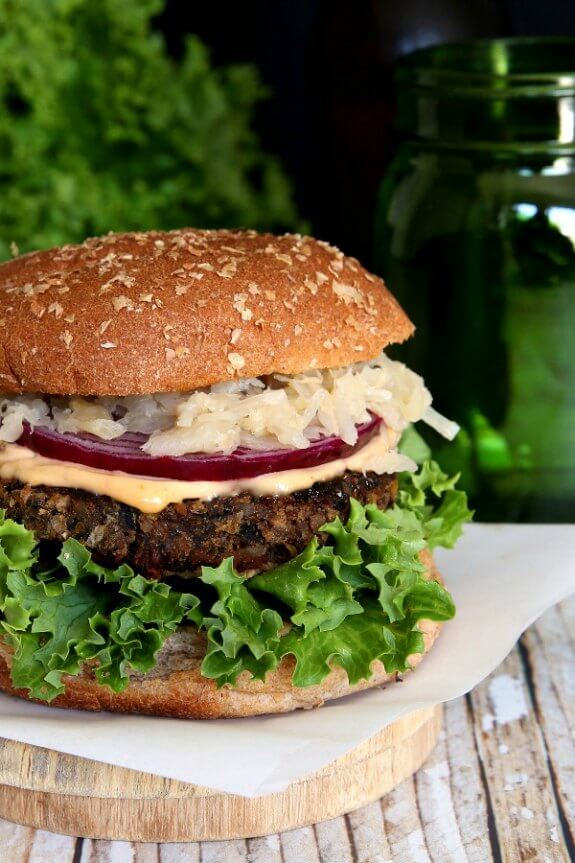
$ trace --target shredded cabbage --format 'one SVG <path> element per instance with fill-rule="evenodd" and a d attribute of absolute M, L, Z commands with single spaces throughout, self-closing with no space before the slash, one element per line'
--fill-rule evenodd
<path fill-rule="evenodd" d="M 48 427 L 62 433 L 89 433 L 109 441 L 127 432 L 137 432 L 150 435 L 142 449 L 154 456 L 178 456 L 193 452 L 229 453 L 240 447 L 256 449 L 289 448 L 306 448 L 311 441 L 335 434 L 351 446 L 358 440 L 357 426 L 369 420 L 371 413 L 381 417 L 387 428 L 399 435 L 409 424 L 423 419 L 449 438 L 455 426 L 431 408 L 431 396 L 420 376 L 382 353 L 377 359 L 337 369 L 312 370 L 293 376 L 275 374 L 265 379 L 248 378 L 222 383 L 190 393 L 164 393 L 116 398 L 106 397 L 87 399 L 77 397 L 45 399 L 37 394 L 0 398 L 0 440 L 10 442 L 18 440 L 24 424 Z"/>
<path fill-rule="evenodd" d="M 422 416 L 422 420 L 445 438 L 451 441 L 455 438 L 461 427 L 456 423 L 446 418 L 429 405 Z"/>

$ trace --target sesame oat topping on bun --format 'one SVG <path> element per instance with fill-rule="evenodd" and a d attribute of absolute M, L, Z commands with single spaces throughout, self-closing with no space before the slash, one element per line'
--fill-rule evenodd
<path fill-rule="evenodd" d="M 33 392 L 72 395 L 133 395 L 154 392 L 186 391 L 227 380 L 278 373 L 293 374 L 312 368 L 333 368 L 376 357 L 386 345 L 406 340 L 415 329 L 381 279 L 368 273 L 357 261 L 324 242 L 297 235 L 274 236 L 250 231 L 180 229 L 176 231 L 114 234 L 87 240 L 83 244 L 27 254 L 0 265 L 0 322 L 3 350 L 0 360 L 0 388 L 4 393 Z"/>

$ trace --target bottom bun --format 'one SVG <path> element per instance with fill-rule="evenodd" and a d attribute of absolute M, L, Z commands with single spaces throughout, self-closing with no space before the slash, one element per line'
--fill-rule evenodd
<path fill-rule="evenodd" d="M 155 669 L 144 675 L 131 673 L 129 686 L 119 694 L 98 683 L 89 668 L 78 677 L 64 676 L 65 692 L 51 702 L 51 706 L 96 711 L 100 710 L 191 719 L 236 718 L 320 707 L 325 701 L 396 681 L 398 675 L 387 673 L 381 661 L 373 662 L 371 678 L 351 685 L 343 668 L 335 667 L 321 684 L 296 688 L 291 681 L 295 660 L 292 656 L 285 657 L 276 669 L 268 673 L 265 681 L 253 680 L 247 671 L 240 675 L 233 687 L 226 685 L 218 689 L 214 681 L 201 676 L 200 667 L 205 651 L 205 637 L 193 627 L 185 627 L 170 636 L 158 654 Z M 441 623 L 424 620 L 419 625 L 424 641 L 424 653 L 410 656 L 410 665 L 415 668 L 432 646 L 441 628 Z M 10 654 L 4 649 L 0 658 L 0 689 L 10 694 L 30 700 L 26 690 L 16 689 L 12 684 L 9 672 Z M 421 556 L 427 568 L 426 577 L 442 582 L 430 554 L 424 551 Z"/>

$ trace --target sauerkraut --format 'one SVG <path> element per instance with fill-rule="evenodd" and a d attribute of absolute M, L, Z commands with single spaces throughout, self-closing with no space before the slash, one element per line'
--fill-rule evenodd
<path fill-rule="evenodd" d="M 190 453 L 230 453 L 240 447 L 256 449 L 305 448 L 311 441 L 335 434 L 352 446 L 357 440 L 357 426 L 369 420 L 372 414 L 381 417 L 389 429 L 399 433 L 409 424 L 423 419 L 447 437 L 453 437 L 458 428 L 431 409 L 431 396 L 420 376 L 382 353 L 377 359 L 337 369 L 311 370 L 294 376 L 272 375 L 265 379 L 249 378 L 222 383 L 189 393 L 163 393 L 146 396 L 83 398 L 44 398 L 38 394 L 0 398 L 0 440 L 12 442 L 19 440 L 24 421 L 33 426 L 46 426 L 61 433 L 89 433 L 109 441 L 129 431 L 149 435 L 141 448 L 153 456 L 178 456 Z"/>

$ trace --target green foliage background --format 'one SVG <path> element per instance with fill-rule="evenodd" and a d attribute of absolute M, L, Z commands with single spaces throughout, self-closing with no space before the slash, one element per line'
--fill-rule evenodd
<path fill-rule="evenodd" d="M 0 0 L 0 257 L 8 257 L 11 241 L 23 251 L 74 241 L 107 231 L 182 226 L 244 226 L 276 229 L 294 226 L 297 221 L 288 183 L 276 159 L 263 152 L 252 127 L 253 109 L 267 94 L 254 68 L 246 65 L 213 69 L 205 46 L 195 36 L 187 39 L 183 59 L 177 63 L 168 54 L 162 37 L 152 29 L 153 18 L 162 11 L 165 0 Z"/>

